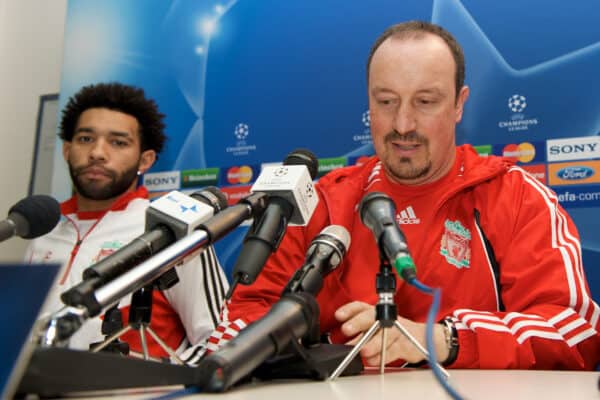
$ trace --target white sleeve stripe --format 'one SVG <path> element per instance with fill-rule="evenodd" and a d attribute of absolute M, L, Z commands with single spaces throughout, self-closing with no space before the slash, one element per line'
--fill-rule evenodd
<path fill-rule="evenodd" d="M 555 340 L 564 341 L 563 335 L 554 331 L 546 331 L 542 330 L 528 329 L 516 338 L 517 342 L 521 344 L 531 337 L 536 337 Z M 509 330 L 506 326 L 479 322 L 475 322 L 469 325 L 470 330 L 473 330 L 480 328 L 498 332 L 507 333 L 514 335 L 515 330 Z M 590 332 L 591 330 L 593 335 L 596 331 L 591 328 L 586 331 L 570 339 L 566 342 L 571 346 L 580 342 L 585 339 L 591 336 Z"/>
<path fill-rule="evenodd" d="M 202 265 L 203 275 L 203 282 L 204 294 L 206 303 L 213 325 L 213 326 L 217 326 L 219 319 L 219 308 L 215 305 L 214 292 L 215 287 L 211 272 L 212 269 L 209 261 L 205 251 L 200 254 L 200 260 Z"/>
<path fill-rule="evenodd" d="M 477 328 L 481 328 L 494 331 L 502 332 L 511 333 L 509 329 L 506 326 L 497 324 L 493 324 L 481 322 L 474 322 L 470 324 L 468 324 L 468 325 L 471 330 L 475 330 Z"/>
<path fill-rule="evenodd" d="M 215 343 L 209 342 L 206 345 L 206 349 L 212 352 L 217 351 L 219 349 L 219 345 Z"/>
<path fill-rule="evenodd" d="M 212 245 L 201 254 L 201 261 L 203 266 L 205 295 L 212 321 L 215 327 L 217 325 L 224 298 L 224 287 L 221 274 L 220 273 L 220 266 Z"/>
<path fill-rule="evenodd" d="M 568 318 L 574 314 L 576 314 L 574 310 L 570 308 L 567 308 L 561 312 L 548 320 L 551 324 L 555 325 L 561 321 Z"/>
<path fill-rule="evenodd" d="M 574 321 L 573 321 L 566 325 L 562 327 L 557 331 L 563 335 L 565 335 L 579 327 L 583 325 L 585 325 L 586 321 L 580 318 Z"/>
<path fill-rule="evenodd" d="M 555 329 L 555 327 L 551 324 L 546 321 L 539 321 L 541 320 L 533 321 L 524 320 L 516 323 L 510 326 L 511 331 L 514 335 L 519 330 L 524 327 L 533 327 L 533 326 L 550 328 Z"/>
<path fill-rule="evenodd" d="M 526 329 L 517 338 L 518 343 L 523 343 L 528 337 L 539 337 L 564 340 L 564 336 L 585 324 L 586 322 L 583 318 L 579 318 L 558 329 L 555 325 L 560 322 L 577 314 L 571 309 L 567 308 L 547 321 L 537 315 L 513 313 L 509 313 L 502 320 L 496 316 L 482 312 L 471 313 L 466 310 L 460 310 L 464 313 L 461 320 L 457 324 L 457 329 L 467 329 L 474 330 L 478 328 L 486 329 L 494 331 L 510 333 L 515 336 L 520 329 Z M 540 327 L 552 329 L 552 331 L 544 331 L 537 329 L 531 329 L 535 327 Z M 509 323 L 519 317 L 524 319 L 517 320 L 512 325 Z M 588 335 L 576 342 L 583 340 L 589 336 Z M 576 338 L 583 337 L 579 333 Z"/>
<path fill-rule="evenodd" d="M 573 258 L 576 263 L 574 273 L 578 282 L 578 286 L 582 293 L 582 305 L 579 314 L 585 317 L 591 304 L 593 308 L 592 318 L 589 320 L 594 327 L 598 320 L 599 307 L 588 295 L 585 289 L 584 276 L 580 243 L 568 229 L 567 218 L 565 214 L 552 205 L 551 210 L 556 210 L 559 218 L 559 234 L 564 233 L 564 235 L 570 239 L 572 243 L 568 243 L 568 247 L 572 252 Z M 532 177 L 529 182 L 540 186 L 545 191 L 549 198 L 555 200 L 558 204 L 558 200 L 555 195 L 550 190 Z M 577 297 L 576 291 L 572 303 L 572 307 L 574 307 Z M 565 241 L 564 237 L 560 236 L 561 241 Z"/>
<path fill-rule="evenodd" d="M 590 304 L 594 309 L 590 323 L 594 326 L 598 323 L 598 317 L 600 314 L 598 305 L 590 299 L 585 287 L 580 243 L 576 238 L 574 234 L 569 231 L 566 216 L 557 206 L 558 200 L 555 194 L 547 187 L 519 167 L 513 167 L 508 171 L 515 171 L 521 173 L 525 181 L 538 191 L 542 197 L 548 208 L 551 217 L 552 247 L 560 250 L 563 259 L 565 271 L 570 292 L 570 306 L 583 316 L 587 315 L 587 310 Z M 582 300 L 581 308 L 576 308 L 578 295 L 577 288 L 581 292 Z M 571 262 L 571 258 L 566 254 L 567 250 L 571 253 L 575 266 Z M 559 225 L 557 229 L 557 220 Z"/>
<path fill-rule="evenodd" d="M 465 324 L 461 322 L 463 321 L 459 321 L 455 323 L 455 327 L 458 329 L 465 330 L 471 329 Z"/>
<path fill-rule="evenodd" d="M 516 318 L 521 318 L 536 319 L 543 320 L 543 318 L 537 315 L 530 314 L 526 314 L 514 312 L 509 312 L 511 313 L 507 313 L 503 319 L 504 322 L 508 324 L 511 321 Z"/>
<path fill-rule="evenodd" d="M 536 330 L 527 330 L 517 338 L 517 343 L 522 344 L 526 340 L 531 337 L 537 337 L 562 341 L 565 340 L 563 336 L 555 332 L 544 331 Z"/>
<path fill-rule="evenodd" d="M 588 338 L 593 336 L 597 334 L 596 330 L 592 328 L 590 328 L 585 331 L 584 331 L 579 334 L 574 336 L 567 340 L 567 344 L 570 346 L 574 346 Z"/>
<path fill-rule="evenodd" d="M 557 208 L 552 200 L 557 200 L 556 197 L 549 193 L 547 188 L 541 184 L 538 180 L 532 177 L 521 169 L 513 167 L 510 171 L 517 171 L 523 175 L 525 181 L 540 194 L 548 209 L 550 216 L 550 223 L 552 248 L 559 250 L 562 257 L 570 293 L 570 299 L 569 306 L 574 308 L 577 301 L 577 291 L 575 286 L 574 273 L 574 268 L 571 262 L 571 259 L 567 253 L 567 248 L 573 252 L 573 250 L 570 244 L 565 243 L 561 230 L 562 224 Z M 577 259 L 576 255 L 574 258 Z"/>

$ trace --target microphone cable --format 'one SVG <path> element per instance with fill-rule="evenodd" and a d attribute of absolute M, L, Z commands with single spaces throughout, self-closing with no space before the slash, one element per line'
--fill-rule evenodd
<path fill-rule="evenodd" d="M 408 283 L 422 292 L 432 296 L 433 298 L 427 317 L 426 324 L 426 346 L 429 356 L 428 362 L 430 366 L 434 376 L 438 382 L 453 400 L 463 400 L 463 398 L 450 384 L 443 374 L 438 364 L 435 359 L 436 355 L 433 337 L 433 327 L 436 322 L 435 319 L 439 309 L 441 297 L 441 288 L 431 288 L 420 282 L 417 278 L 413 278 L 408 281 Z"/>

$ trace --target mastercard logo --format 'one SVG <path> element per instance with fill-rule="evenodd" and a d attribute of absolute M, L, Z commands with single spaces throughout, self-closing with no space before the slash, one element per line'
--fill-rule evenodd
<path fill-rule="evenodd" d="M 512 144 L 506 145 L 503 150 L 502 155 L 505 157 L 513 159 L 515 161 L 526 163 L 532 161 L 535 157 L 536 152 L 535 148 L 532 144 L 527 142 L 524 142 L 518 145 Z"/>
<path fill-rule="evenodd" d="M 252 180 L 253 174 L 252 168 L 248 166 L 242 166 L 240 167 L 231 167 L 227 172 L 227 182 L 230 184 L 244 184 L 249 182 Z"/>

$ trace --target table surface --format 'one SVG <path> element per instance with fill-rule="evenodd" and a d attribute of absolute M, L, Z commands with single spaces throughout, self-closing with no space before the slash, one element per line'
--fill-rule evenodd
<path fill-rule="evenodd" d="M 184 399 L 207 398 L 227 400 L 244 400 L 249 399 L 272 400 L 293 400 L 342 399 L 346 400 L 397 399 L 446 399 L 450 398 L 435 379 L 430 370 L 394 370 L 381 375 L 374 371 L 370 371 L 358 376 L 342 377 L 334 381 L 275 381 L 246 384 L 218 394 L 198 393 L 185 395 Z M 507 400 L 530 399 L 539 399 L 550 400 L 555 399 L 600 400 L 599 382 L 600 372 L 556 371 L 488 370 L 451 370 L 450 384 L 465 399 Z M 95 393 L 74 394 L 75 398 L 114 399 L 146 399 L 164 396 L 183 389 L 179 387 L 170 387 L 99 392 Z"/>

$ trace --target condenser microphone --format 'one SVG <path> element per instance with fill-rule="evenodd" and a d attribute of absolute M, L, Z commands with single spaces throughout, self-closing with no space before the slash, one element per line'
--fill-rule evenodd
<path fill-rule="evenodd" d="M 228 293 L 227 298 L 231 296 L 237 283 L 248 285 L 254 282 L 270 254 L 277 249 L 288 225 L 306 225 L 310 219 L 318 202 L 318 197 L 312 181 L 317 176 L 318 166 L 318 160 L 312 152 L 304 149 L 299 149 L 291 152 L 280 166 L 268 166 L 264 168 L 251 189 L 253 193 L 259 192 L 268 194 L 267 206 L 261 217 L 253 225 L 246 236 L 240 253 L 233 268 L 233 283 Z"/>
<path fill-rule="evenodd" d="M 65 304 L 73 306 L 82 304 L 89 293 L 126 272 L 196 229 L 199 225 L 227 207 L 226 197 L 215 187 L 209 186 L 188 196 L 178 191 L 173 191 L 152 202 L 146 211 L 146 232 L 107 257 L 82 271 L 84 281 L 61 294 L 61 299 Z M 175 282 L 171 281 L 166 286 Z"/>
<path fill-rule="evenodd" d="M 283 293 L 307 292 L 316 296 L 322 287 L 324 277 L 332 271 L 337 268 L 350 246 L 350 235 L 346 228 L 340 225 L 330 225 L 323 229 L 312 241 L 307 251 L 304 264 L 294 274 L 284 289 Z"/>
<path fill-rule="evenodd" d="M 405 237 L 395 221 L 396 209 L 394 204 L 390 197 L 383 193 L 379 192 L 372 192 L 364 196 L 359 205 L 359 212 L 362 223 L 372 231 L 381 252 L 386 256 L 388 261 L 393 265 L 398 273 L 405 281 L 409 282 L 416 277 L 416 271 L 414 263 L 410 255 Z"/>
<path fill-rule="evenodd" d="M 10 208 L 7 219 L 0 221 L 0 242 L 4 241 L 14 236 L 18 236 L 25 239 L 32 239 L 47 234 L 57 225 L 61 215 L 59 203 L 52 197 L 45 195 L 32 195 L 21 200 Z"/>

